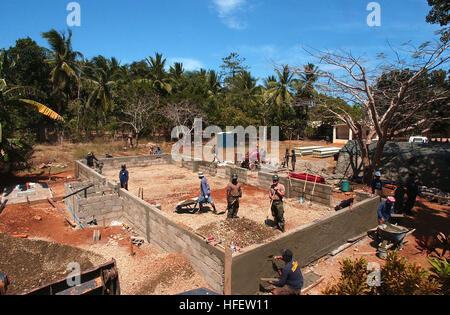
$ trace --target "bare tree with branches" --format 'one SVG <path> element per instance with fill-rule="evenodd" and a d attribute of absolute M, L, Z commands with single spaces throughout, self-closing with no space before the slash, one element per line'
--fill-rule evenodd
<path fill-rule="evenodd" d="M 139 136 L 142 131 L 148 126 L 152 119 L 155 114 L 157 107 L 159 103 L 159 98 L 158 96 L 145 91 L 141 91 L 138 89 L 134 89 L 128 100 L 124 106 L 122 110 L 125 119 L 120 122 L 131 127 L 135 135 L 135 140 L 136 148 L 139 144 Z"/>
<path fill-rule="evenodd" d="M 364 175 L 364 180 L 367 184 L 378 167 L 386 143 L 395 136 L 426 126 L 435 119 L 449 119 L 449 117 L 433 117 L 427 109 L 437 102 L 442 102 L 448 106 L 449 92 L 448 88 L 433 89 L 429 86 L 418 83 L 429 73 L 446 65 L 449 60 L 448 49 L 450 45 L 437 42 L 434 44 L 426 43 L 416 48 L 408 44 L 405 49 L 397 50 L 392 49 L 394 58 L 389 58 L 385 55 L 378 55 L 380 62 L 376 64 L 362 58 L 353 56 L 352 52 L 340 51 L 335 52 L 304 49 L 312 56 L 318 59 L 320 64 L 332 70 L 318 72 L 319 77 L 326 82 L 321 89 L 325 94 L 341 98 L 351 105 L 360 105 L 362 117 L 357 119 L 343 108 L 337 107 L 331 108 L 319 100 L 315 101 L 318 106 L 323 106 L 340 120 L 346 123 L 352 132 L 361 150 Z M 369 154 L 369 146 L 378 137 L 374 156 Z M 388 74 L 391 84 L 382 84 Z M 293 68 L 298 74 L 302 73 L 303 68 Z M 418 97 L 423 94 L 428 97 Z"/>

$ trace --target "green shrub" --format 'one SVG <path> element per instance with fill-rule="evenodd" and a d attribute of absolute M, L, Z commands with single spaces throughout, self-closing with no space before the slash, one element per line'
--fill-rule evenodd
<path fill-rule="evenodd" d="M 349 259 L 343 260 L 340 264 L 341 277 L 337 283 L 326 288 L 322 293 L 326 295 L 435 295 L 444 293 L 443 287 L 427 270 L 419 266 L 408 264 L 405 258 L 399 256 L 397 251 L 389 252 L 385 265 L 380 269 L 381 277 L 381 286 L 377 287 L 372 287 L 368 285 L 368 281 L 371 271 L 368 270 L 368 262 L 363 258 L 353 261 Z"/>
<path fill-rule="evenodd" d="M 432 266 L 430 269 L 433 278 L 441 284 L 441 293 L 444 295 L 450 295 L 450 265 L 449 261 L 445 258 L 439 259 L 440 258 L 436 258 L 434 259 L 427 259 L 428 261 Z"/>

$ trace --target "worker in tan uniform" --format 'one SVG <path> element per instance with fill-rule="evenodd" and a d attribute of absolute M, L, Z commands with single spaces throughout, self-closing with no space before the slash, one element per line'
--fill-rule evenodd
<path fill-rule="evenodd" d="M 238 218 L 237 214 L 239 210 L 239 199 L 242 198 L 242 184 L 238 182 L 238 175 L 233 173 L 231 181 L 227 186 L 226 190 L 227 194 L 228 207 L 227 208 L 228 213 L 227 218 L 229 219 L 233 219 Z"/>
<path fill-rule="evenodd" d="M 285 197 L 286 193 L 285 187 L 279 181 L 279 175 L 275 175 L 273 178 L 273 184 L 270 189 L 269 194 L 271 201 L 271 211 L 275 221 L 276 226 L 284 233 L 285 231 L 284 208 L 283 207 L 283 198 Z"/>

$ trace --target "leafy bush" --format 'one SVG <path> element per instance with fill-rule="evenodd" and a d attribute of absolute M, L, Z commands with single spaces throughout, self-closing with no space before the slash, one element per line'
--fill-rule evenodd
<path fill-rule="evenodd" d="M 347 258 L 340 262 L 341 268 L 340 266 L 341 276 L 337 285 L 327 288 L 322 292 L 327 295 L 368 295 L 372 293 L 372 288 L 368 287 L 367 281 L 369 274 L 367 267 L 367 262 L 362 256 L 360 259 L 353 261 Z"/>
<path fill-rule="evenodd" d="M 433 275 L 431 276 L 442 285 L 441 291 L 443 291 L 441 293 L 445 295 L 449 295 L 450 293 L 450 265 L 449 261 L 445 258 L 439 259 L 440 258 L 437 258 L 433 259 L 427 259 L 428 261 L 432 266 L 430 269 Z"/>
<path fill-rule="evenodd" d="M 381 269 L 381 287 L 372 287 L 368 285 L 368 281 L 370 273 L 367 261 L 363 258 L 354 261 L 346 259 L 341 262 L 341 276 L 338 283 L 326 288 L 322 293 L 326 295 L 435 295 L 444 293 L 443 285 L 439 283 L 435 277 L 431 276 L 427 270 L 421 267 L 407 263 L 405 258 L 399 256 L 397 251 L 389 253 L 385 264 Z M 438 267 L 437 269 L 442 270 Z"/>

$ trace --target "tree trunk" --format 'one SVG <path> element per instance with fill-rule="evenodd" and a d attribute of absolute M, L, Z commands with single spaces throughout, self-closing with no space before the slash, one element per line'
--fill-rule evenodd
<path fill-rule="evenodd" d="M 138 148 L 139 144 L 139 132 L 136 132 L 135 141 L 135 147 Z"/>

